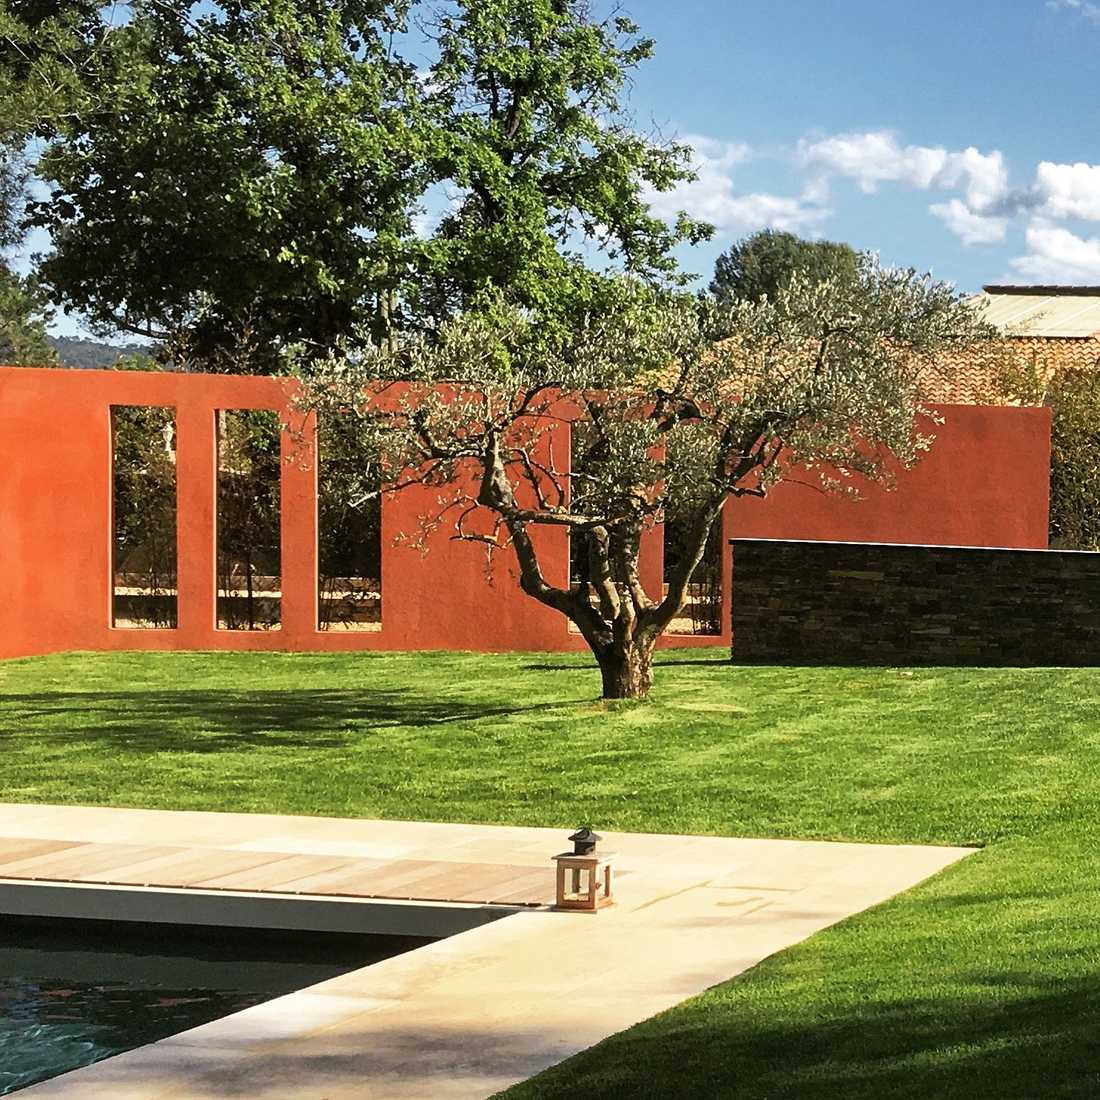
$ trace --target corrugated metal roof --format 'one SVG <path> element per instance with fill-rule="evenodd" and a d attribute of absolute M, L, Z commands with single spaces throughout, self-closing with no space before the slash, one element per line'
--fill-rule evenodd
<path fill-rule="evenodd" d="M 969 303 L 981 309 L 984 318 L 1008 336 L 1084 338 L 1100 334 L 1100 294 L 1075 293 L 1069 288 L 1023 288 L 1019 291 L 1001 292 L 1000 288 L 992 287 L 968 299 Z"/>

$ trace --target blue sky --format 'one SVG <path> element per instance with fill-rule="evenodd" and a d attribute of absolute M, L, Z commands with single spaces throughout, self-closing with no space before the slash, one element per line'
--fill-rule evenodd
<path fill-rule="evenodd" d="M 891 0 L 627 0 L 626 9 L 657 42 L 657 55 L 638 75 L 630 99 L 638 122 L 695 144 L 701 181 L 657 202 L 659 210 L 682 206 L 720 226 L 713 244 L 682 253 L 685 267 L 709 276 L 717 252 L 764 223 L 877 251 L 885 262 L 929 270 L 969 291 L 989 282 L 1100 283 L 1100 98 L 1096 93 L 1100 37 L 1100 4 L 1080 0 L 924 0 L 918 4 Z"/>
<path fill-rule="evenodd" d="M 768 224 L 806 236 L 838 239 L 878 253 L 884 262 L 928 270 L 970 292 L 989 282 L 1100 283 L 1100 97 L 1096 93 L 1100 38 L 1100 0 L 625 0 L 623 7 L 657 43 L 656 56 L 637 73 L 628 99 L 636 125 L 694 145 L 700 181 L 652 201 L 660 214 L 684 208 L 719 228 L 712 243 L 680 252 L 684 268 L 709 279 L 717 255 L 735 240 Z M 77 320 L 58 315 L 55 332 L 79 332 Z"/>

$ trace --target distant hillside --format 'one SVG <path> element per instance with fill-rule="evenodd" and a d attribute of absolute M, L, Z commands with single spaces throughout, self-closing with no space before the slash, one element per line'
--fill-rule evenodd
<path fill-rule="evenodd" d="M 70 337 L 49 337 L 50 343 L 57 351 L 65 367 L 80 369 L 104 369 L 113 367 L 120 357 L 137 354 L 147 354 L 149 350 L 147 346 L 135 343 L 116 345 L 94 340 Z"/>

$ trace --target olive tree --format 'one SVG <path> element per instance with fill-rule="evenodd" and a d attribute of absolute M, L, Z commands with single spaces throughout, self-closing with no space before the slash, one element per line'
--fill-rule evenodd
<path fill-rule="evenodd" d="M 1096 552 L 1100 549 L 1100 374 L 1094 369 L 1061 369 L 1058 363 L 1035 356 L 1022 360 L 1019 354 L 1010 357 L 999 378 L 1003 395 L 1010 400 L 1035 405 L 1046 405 L 1052 411 L 1049 528 L 1050 544 L 1056 548 Z"/>
<path fill-rule="evenodd" d="M 375 462 L 383 493 L 418 484 L 439 487 L 440 514 L 453 536 L 514 554 L 523 592 L 573 621 L 601 666 L 604 698 L 645 698 L 653 682 L 652 656 L 657 640 L 686 603 L 689 581 L 728 498 L 763 495 L 794 470 L 813 473 L 827 490 L 855 492 L 860 478 L 888 484 L 897 469 L 911 466 L 933 440 L 920 421 L 925 388 L 936 357 L 987 333 L 949 286 L 863 258 L 855 272 L 814 283 L 797 278 L 774 298 L 723 306 L 710 299 L 656 292 L 629 280 L 607 281 L 599 303 L 569 331 L 544 329 L 536 312 L 492 302 L 443 326 L 434 339 L 413 338 L 395 349 L 331 355 L 303 374 L 304 404 L 321 415 L 353 421 Z M 661 598 L 646 592 L 640 580 L 639 555 L 643 532 L 673 508 L 687 519 L 688 545 Z M 587 546 L 588 576 L 582 583 L 553 583 L 540 559 L 539 528 L 563 528 Z M 582 436 L 580 462 L 572 473 L 560 438 L 564 419 Z"/>
<path fill-rule="evenodd" d="M 1100 551 L 1100 377 L 1095 370 L 1071 370 L 1055 374 L 1048 383 L 1046 399 L 1053 411 L 1051 439 L 1050 533 L 1053 544 L 1071 549 Z"/>

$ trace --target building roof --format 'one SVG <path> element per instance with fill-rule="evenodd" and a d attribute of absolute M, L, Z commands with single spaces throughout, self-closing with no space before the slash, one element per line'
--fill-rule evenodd
<path fill-rule="evenodd" d="M 1100 286 L 1011 286 L 989 285 L 968 300 L 971 304 L 982 308 L 984 318 L 1008 336 L 1064 338 L 1080 339 L 1100 335 Z"/>

